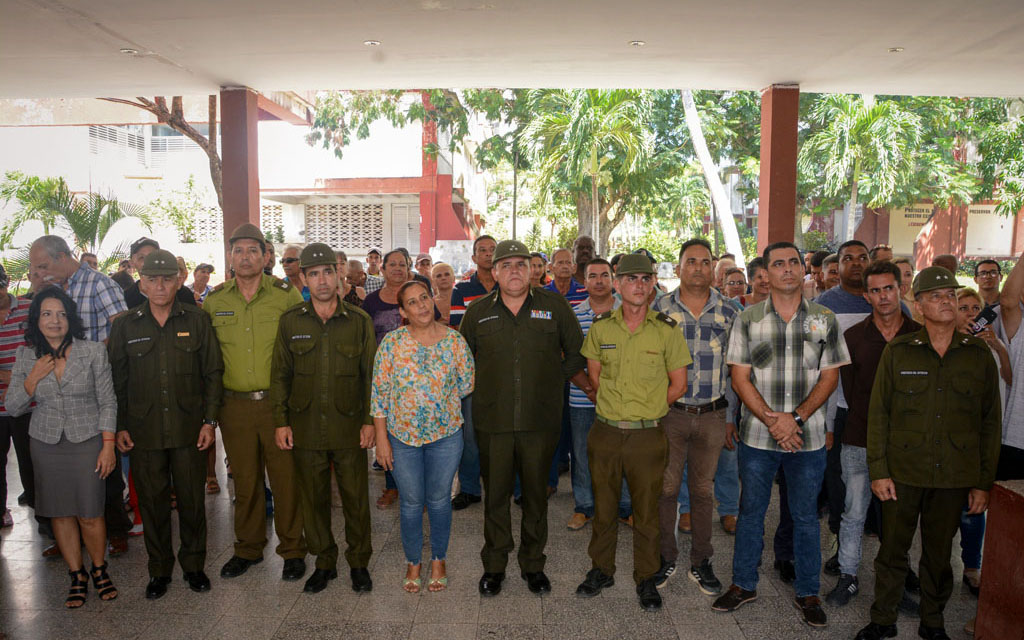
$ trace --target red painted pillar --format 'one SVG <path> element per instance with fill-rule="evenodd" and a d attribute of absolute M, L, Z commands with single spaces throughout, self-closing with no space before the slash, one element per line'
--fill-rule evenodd
<path fill-rule="evenodd" d="M 799 103 L 799 85 L 772 85 L 761 92 L 761 142 L 758 225 L 758 251 L 762 251 L 769 244 L 780 241 L 793 241 L 795 229 L 797 166 L 797 134 Z"/>
<path fill-rule="evenodd" d="M 260 221 L 258 162 L 258 116 L 257 93 L 249 88 L 222 89 L 220 95 L 222 157 L 222 185 L 224 216 L 224 231 L 225 251 L 231 232 L 241 224 L 250 222 L 258 226 Z"/>
<path fill-rule="evenodd" d="M 421 144 L 422 152 L 422 176 L 430 179 L 430 191 L 420 191 L 420 202 L 419 206 L 420 216 L 420 252 L 426 252 L 436 244 L 438 220 L 438 167 L 436 154 L 428 153 L 428 147 L 432 148 L 436 153 L 438 141 L 436 122 L 425 118 L 423 123 Z M 424 107 L 430 112 L 433 108 L 427 93 L 422 91 L 421 96 Z"/>

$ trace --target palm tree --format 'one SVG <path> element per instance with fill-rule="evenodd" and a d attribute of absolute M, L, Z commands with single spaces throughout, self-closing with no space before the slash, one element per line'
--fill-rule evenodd
<path fill-rule="evenodd" d="M 822 192 L 827 198 L 849 193 L 845 224 L 841 225 L 839 241 L 844 241 L 852 237 L 852 222 L 858 201 L 865 200 L 868 206 L 876 207 L 891 202 L 900 187 L 914 171 L 915 157 L 921 142 L 921 122 L 919 116 L 905 109 L 895 101 L 876 101 L 874 95 L 824 94 L 812 106 L 809 115 L 812 127 L 817 128 L 808 137 L 799 152 L 797 167 L 806 174 L 822 176 Z M 860 189 L 866 177 L 870 177 L 870 187 L 866 199 Z"/>

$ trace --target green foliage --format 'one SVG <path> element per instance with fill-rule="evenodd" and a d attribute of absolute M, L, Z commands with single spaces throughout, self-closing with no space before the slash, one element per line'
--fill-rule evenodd
<path fill-rule="evenodd" d="M 803 233 L 803 247 L 805 251 L 810 251 L 829 250 L 829 240 L 827 235 L 825 232 L 817 231 L 808 231 Z"/>
<path fill-rule="evenodd" d="M 681 243 L 679 239 L 655 229 L 647 228 L 644 233 L 636 241 L 634 246 L 626 246 L 616 247 L 615 251 L 610 251 L 609 256 L 622 252 L 631 252 L 644 247 L 653 254 L 658 262 L 668 262 L 673 263 L 678 262 L 678 256 Z"/>
<path fill-rule="evenodd" d="M 744 258 L 744 262 L 746 263 L 760 255 L 758 251 L 756 231 L 748 227 L 742 221 L 737 221 L 736 225 Z M 718 246 L 718 254 L 725 253 L 725 244 L 724 237 L 720 228 L 716 228 L 715 233 L 715 242 L 711 242 L 713 247 Z"/>
<path fill-rule="evenodd" d="M 196 216 L 203 215 L 206 209 L 205 203 L 209 200 L 204 191 L 196 186 L 194 175 L 189 175 L 184 188 L 165 191 L 151 201 L 149 207 L 152 219 L 156 223 L 174 227 L 178 231 L 179 241 L 188 243 L 195 242 Z"/>

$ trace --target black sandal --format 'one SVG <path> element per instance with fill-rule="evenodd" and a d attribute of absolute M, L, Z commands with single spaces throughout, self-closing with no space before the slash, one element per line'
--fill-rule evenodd
<path fill-rule="evenodd" d="M 114 587 L 110 578 L 107 572 L 108 565 L 106 563 L 100 566 L 93 566 L 91 571 L 92 575 L 93 584 L 96 589 L 101 600 L 108 601 L 115 599 L 118 595 L 118 590 Z"/>
<path fill-rule="evenodd" d="M 65 604 L 66 608 L 71 609 L 82 607 L 86 601 L 86 597 L 89 581 L 89 575 L 82 569 L 67 572 L 72 577 L 72 583 Z"/>

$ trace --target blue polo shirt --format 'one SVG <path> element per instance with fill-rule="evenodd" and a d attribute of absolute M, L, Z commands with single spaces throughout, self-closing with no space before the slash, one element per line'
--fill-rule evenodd
<path fill-rule="evenodd" d="M 564 296 L 570 304 L 574 308 L 589 297 L 584 285 L 579 284 L 574 278 L 570 278 L 570 285 L 568 293 Z M 557 287 L 554 280 L 543 287 L 545 289 L 561 295 L 561 293 Z"/>

